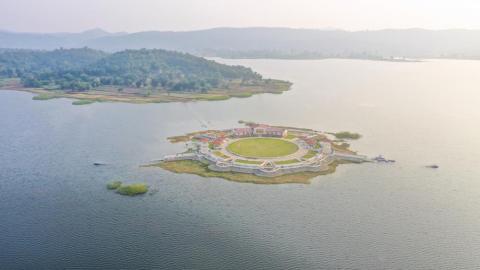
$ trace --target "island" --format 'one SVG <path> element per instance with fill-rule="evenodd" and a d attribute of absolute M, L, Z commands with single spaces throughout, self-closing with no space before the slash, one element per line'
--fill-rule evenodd
<path fill-rule="evenodd" d="M 372 161 L 366 156 L 360 155 L 348 148 L 349 144 L 339 144 L 330 133 L 301 128 L 275 126 L 250 122 L 242 122 L 244 127 L 221 130 L 206 130 L 168 138 L 173 143 L 185 143 L 185 152 L 165 156 L 161 159 L 150 163 L 145 167 L 159 167 L 175 173 L 195 174 L 204 177 L 216 177 L 238 182 L 262 184 L 307 183 L 316 176 L 334 173 L 337 165 L 349 163 L 360 163 Z"/>
<path fill-rule="evenodd" d="M 118 194 L 122 195 L 131 196 L 135 196 L 144 194 L 148 192 L 148 187 L 146 184 L 142 183 L 135 183 L 126 185 L 124 184 L 120 181 L 114 181 L 107 183 L 107 186 L 106 186 L 108 190 L 115 190 Z"/>
<path fill-rule="evenodd" d="M 291 82 L 273 79 L 265 79 L 261 75 L 246 67 L 221 64 L 211 60 L 185 53 L 156 49 L 127 50 L 113 53 L 104 52 L 87 48 L 79 49 L 61 49 L 50 51 L 7 49 L 0 50 L 0 89 L 25 91 L 36 93 L 35 100 L 46 100 L 54 98 L 75 98 L 74 105 L 84 105 L 103 101 L 141 103 L 183 102 L 205 100 L 225 100 L 233 97 L 242 98 L 249 97 L 255 94 L 268 93 L 278 94 L 290 89 Z"/>

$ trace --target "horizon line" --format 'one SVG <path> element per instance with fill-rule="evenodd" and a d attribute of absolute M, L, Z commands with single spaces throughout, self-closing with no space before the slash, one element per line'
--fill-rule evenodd
<path fill-rule="evenodd" d="M 79 34 L 96 31 L 101 31 L 110 34 L 129 34 L 153 32 L 163 32 L 178 33 L 197 32 L 222 29 L 233 29 L 237 30 L 248 29 L 278 29 L 299 30 L 322 31 L 337 31 L 354 33 L 357 32 L 367 32 L 390 31 L 422 30 L 423 31 L 479 31 L 480 29 L 474 28 L 451 28 L 433 29 L 418 27 L 392 28 L 367 29 L 361 30 L 348 30 L 340 28 L 331 27 L 315 28 L 299 27 L 277 26 L 246 26 L 242 27 L 232 26 L 217 26 L 219 27 L 185 30 L 143 30 L 130 32 L 126 31 L 110 31 L 100 27 L 96 27 L 80 31 L 75 31 L 41 32 L 19 31 L 4 29 L 0 29 L 0 32 L 22 34 L 36 34 L 40 35 L 45 34 L 45 35 L 52 34 Z"/>

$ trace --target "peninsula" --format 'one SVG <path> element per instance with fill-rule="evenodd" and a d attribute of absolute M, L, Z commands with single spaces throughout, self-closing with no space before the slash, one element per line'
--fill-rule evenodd
<path fill-rule="evenodd" d="M 307 129 L 266 125 L 248 122 L 245 127 L 222 130 L 215 130 L 201 131 L 169 138 L 172 143 L 185 143 L 185 152 L 166 156 L 161 160 L 152 162 L 149 166 L 160 167 L 171 172 L 194 174 L 205 177 L 218 177 L 233 181 L 262 184 L 304 183 L 308 184 L 312 178 L 321 175 L 333 173 L 339 164 L 350 163 L 360 163 L 370 161 L 366 156 L 359 155 L 348 148 L 348 144 L 340 142 L 328 133 Z"/>
<path fill-rule="evenodd" d="M 0 89 L 26 91 L 38 94 L 33 99 L 44 100 L 55 98 L 69 98 L 78 99 L 72 104 L 81 105 L 104 101 L 139 103 L 183 102 L 202 100 L 224 100 L 233 97 L 248 97 L 255 94 L 264 93 L 281 93 L 290 89 L 291 83 L 287 81 L 269 79 L 265 79 L 259 74 L 244 66 L 229 66 L 189 54 L 157 49 L 126 50 L 114 53 L 108 53 L 87 48 L 80 49 L 61 49 L 50 51 L 16 50 L 0 50 Z"/>

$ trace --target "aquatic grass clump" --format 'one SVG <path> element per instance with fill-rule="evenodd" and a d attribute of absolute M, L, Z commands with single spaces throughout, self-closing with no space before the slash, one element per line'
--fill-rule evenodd
<path fill-rule="evenodd" d="M 34 100 L 49 100 L 55 98 L 56 98 L 56 96 L 52 94 L 42 93 L 37 95 L 32 98 Z"/>
<path fill-rule="evenodd" d="M 117 188 L 117 193 L 118 193 L 122 195 L 132 196 L 144 194 L 148 192 L 148 187 L 146 184 L 142 183 L 133 183 L 135 184 L 125 185 L 121 185 L 121 186 Z"/>
<path fill-rule="evenodd" d="M 107 184 L 107 189 L 111 190 L 115 190 L 119 188 L 122 184 L 122 182 L 120 181 L 113 181 Z"/>
<path fill-rule="evenodd" d="M 95 102 L 95 100 L 80 99 L 82 100 L 77 100 L 72 102 L 72 105 L 86 105 L 91 104 Z"/>
<path fill-rule="evenodd" d="M 253 96 L 253 93 L 249 92 L 240 92 L 238 93 L 234 93 L 230 94 L 231 97 L 242 98 L 247 98 Z"/>
<path fill-rule="evenodd" d="M 146 184 L 142 183 L 135 183 L 127 185 L 123 185 L 121 181 L 111 181 L 113 182 L 109 182 L 106 186 L 108 190 L 115 190 L 118 194 L 131 196 L 140 195 L 148 192 L 148 187 Z"/>
<path fill-rule="evenodd" d="M 332 134 L 338 139 L 346 139 L 355 140 L 360 138 L 361 136 L 360 134 L 346 131 L 340 131 L 342 132 L 337 132 Z"/>

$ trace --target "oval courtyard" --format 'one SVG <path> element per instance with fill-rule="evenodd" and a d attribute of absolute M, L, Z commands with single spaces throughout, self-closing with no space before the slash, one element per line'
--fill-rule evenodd
<path fill-rule="evenodd" d="M 267 159 L 287 156 L 296 153 L 299 149 L 298 145 L 290 141 L 282 139 L 274 138 L 245 138 L 243 139 L 235 140 L 226 146 L 226 150 L 232 154 L 242 157 L 248 158 L 259 159 L 265 158 Z"/>

